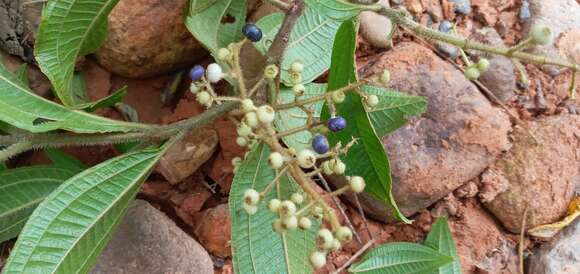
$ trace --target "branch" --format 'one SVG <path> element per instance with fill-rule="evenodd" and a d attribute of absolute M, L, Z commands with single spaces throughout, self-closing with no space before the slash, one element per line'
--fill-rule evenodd
<path fill-rule="evenodd" d="M 286 11 L 285 16 L 280 29 L 278 32 L 267 53 L 267 55 L 269 58 L 269 64 L 274 64 L 279 67 L 282 62 L 283 56 L 286 49 L 288 45 L 292 31 L 298 19 L 302 14 L 304 10 L 305 5 L 303 0 L 294 0 L 290 7 Z"/>

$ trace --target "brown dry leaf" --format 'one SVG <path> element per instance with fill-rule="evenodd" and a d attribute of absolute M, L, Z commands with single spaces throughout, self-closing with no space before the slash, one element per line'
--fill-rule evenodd
<path fill-rule="evenodd" d="M 576 196 L 571 202 L 568 208 L 568 212 L 566 217 L 561 221 L 550 224 L 542 225 L 528 230 L 528 234 L 535 237 L 544 238 L 549 238 L 553 237 L 556 233 L 573 222 L 580 214 L 580 196 Z"/>

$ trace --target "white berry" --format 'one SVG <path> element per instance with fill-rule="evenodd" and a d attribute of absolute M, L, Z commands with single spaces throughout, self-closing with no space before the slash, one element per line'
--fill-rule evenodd
<path fill-rule="evenodd" d="M 307 230 L 312 226 L 312 222 L 309 218 L 305 217 L 301 217 L 298 224 L 299 228 L 303 230 Z"/>
<path fill-rule="evenodd" d="M 373 94 L 366 97 L 366 104 L 370 107 L 375 107 L 379 102 L 379 97 Z"/>
<path fill-rule="evenodd" d="M 259 123 L 258 122 L 258 118 L 256 112 L 249 112 L 245 114 L 245 123 L 249 126 L 253 128 L 255 128 L 257 127 Z"/>
<path fill-rule="evenodd" d="M 323 173 L 326 175 L 330 175 L 334 173 L 333 169 L 330 166 L 330 161 L 324 161 L 321 166 L 322 168 Z"/>
<path fill-rule="evenodd" d="M 333 240 L 331 251 L 332 250 L 336 251 L 340 249 L 341 245 L 340 241 L 336 239 Z"/>
<path fill-rule="evenodd" d="M 303 168 L 312 168 L 314 165 L 316 161 L 316 153 L 309 149 L 304 149 L 299 152 L 297 156 L 298 164 Z"/>
<path fill-rule="evenodd" d="M 300 97 L 300 96 L 304 95 L 305 91 L 305 86 L 302 84 L 298 84 L 292 87 L 293 92 L 296 97 Z"/>
<path fill-rule="evenodd" d="M 315 269 L 317 269 L 323 267 L 325 264 L 326 266 L 326 253 L 321 251 L 314 251 L 310 256 L 310 262 Z"/>
<path fill-rule="evenodd" d="M 342 226 L 337 229 L 335 235 L 336 233 L 336 240 L 337 238 L 340 242 L 344 242 L 349 241 L 352 239 L 352 231 L 347 227 Z"/>
<path fill-rule="evenodd" d="M 275 118 L 275 111 L 271 106 L 267 105 L 263 105 L 258 108 L 256 112 L 259 121 L 266 124 L 273 122 Z"/>
<path fill-rule="evenodd" d="M 276 152 L 274 152 L 270 154 L 269 159 L 269 164 L 270 164 L 272 168 L 277 169 L 281 168 L 284 163 L 284 161 L 283 157 L 280 153 Z"/>
<path fill-rule="evenodd" d="M 245 113 L 253 111 L 257 110 L 252 100 L 250 99 L 243 99 L 241 102 L 241 110 Z"/>
<path fill-rule="evenodd" d="M 244 137 L 240 137 L 242 136 L 236 138 L 236 142 L 240 147 L 244 147 L 248 145 L 248 139 Z"/>
<path fill-rule="evenodd" d="M 365 182 L 363 178 L 359 176 L 351 176 L 349 180 L 349 185 L 352 191 L 356 193 L 359 193 L 363 191 L 365 187 Z"/>
<path fill-rule="evenodd" d="M 381 75 L 380 74 L 379 80 L 382 84 L 387 85 L 389 84 L 390 80 L 390 71 L 385 69 Z"/>
<path fill-rule="evenodd" d="M 292 215 L 296 213 L 296 205 L 291 201 L 283 201 L 280 205 L 278 212 L 283 216 L 288 216 Z"/>
<path fill-rule="evenodd" d="M 249 189 L 245 191 L 244 196 L 244 202 L 249 205 L 257 205 L 260 200 L 260 195 L 256 190 L 252 189 Z"/>
<path fill-rule="evenodd" d="M 297 61 L 296 61 L 292 63 L 290 69 L 294 72 L 299 73 L 303 72 L 304 68 L 304 66 L 301 62 Z"/>
<path fill-rule="evenodd" d="M 332 242 L 334 238 L 333 234 L 328 229 L 324 228 L 318 231 L 316 238 L 316 242 L 318 246 L 322 248 L 327 250 L 332 248 Z"/>
<path fill-rule="evenodd" d="M 208 81 L 212 83 L 216 83 L 220 81 L 223 77 L 223 71 L 221 67 L 221 66 L 216 63 L 211 63 L 213 64 L 208 65 L 207 69 L 206 74 Z"/>
<path fill-rule="evenodd" d="M 257 206 L 253 205 L 249 205 L 245 203 L 243 205 L 244 210 L 248 213 L 246 214 L 253 215 L 257 213 L 257 208 L 258 210 Z"/>
<path fill-rule="evenodd" d="M 346 164 L 339 160 L 340 159 L 336 159 L 331 163 L 330 167 L 331 166 L 334 172 L 335 173 L 339 175 L 343 175 L 346 170 Z"/>
<path fill-rule="evenodd" d="M 272 224 L 272 227 L 275 232 L 280 233 L 286 232 L 285 231 L 285 230 L 282 226 L 282 221 L 280 219 L 276 219 Z"/>
<path fill-rule="evenodd" d="M 252 128 L 250 127 L 246 124 L 242 122 L 238 127 L 237 130 L 238 135 L 244 137 L 246 137 L 252 134 Z"/>
<path fill-rule="evenodd" d="M 334 103 L 340 103 L 344 102 L 344 101 L 346 97 L 345 93 L 342 91 L 336 91 L 332 93 L 332 99 Z"/>
<path fill-rule="evenodd" d="M 302 204 L 304 200 L 304 199 L 303 195 L 302 195 L 298 193 L 293 193 L 290 198 L 292 202 L 293 201 L 296 204 Z"/>
<path fill-rule="evenodd" d="M 272 64 L 266 67 L 264 71 L 264 77 L 267 79 L 273 79 L 278 75 L 279 71 L 278 67 L 276 65 Z"/>
<path fill-rule="evenodd" d="M 277 213 L 280 207 L 281 203 L 282 202 L 278 199 L 271 199 L 268 204 L 268 208 L 271 212 L 276 213 Z"/>
<path fill-rule="evenodd" d="M 236 167 L 240 165 L 242 163 L 242 159 L 239 157 L 234 157 L 231 161 L 232 166 Z"/>
<path fill-rule="evenodd" d="M 296 216 L 292 215 L 287 217 L 282 220 L 282 227 L 288 230 L 293 230 L 297 228 L 298 226 L 298 220 Z"/>

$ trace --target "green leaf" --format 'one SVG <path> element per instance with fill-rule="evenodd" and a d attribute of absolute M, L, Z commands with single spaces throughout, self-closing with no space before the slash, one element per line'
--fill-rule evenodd
<path fill-rule="evenodd" d="M 15 273 L 87 273 L 91 268 L 124 214 L 128 206 L 135 196 L 140 186 L 163 153 L 165 148 L 150 148 L 119 156 L 84 171 L 66 181 L 46 198 L 33 213 L 21 233 L 4 268 L 4 274 Z"/>
<path fill-rule="evenodd" d="M 16 77 L 27 87 L 29 86 L 28 73 L 28 65 L 27 63 L 23 63 L 16 72 Z"/>
<path fill-rule="evenodd" d="M 331 62 L 331 53 L 328 49 L 332 48 L 334 42 L 334 38 L 341 23 L 352 18 L 357 15 L 360 10 L 359 6 L 343 1 L 333 1 L 305 0 L 306 7 L 303 14 L 298 20 L 290 36 L 290 40 L 281 65 L 281 79 L 285 84 L 290 86 L 293 83 L 290 77 L 289 71 L 291 64 L 295 61 L 301 61 L 304 65 L 304 70 L 302 73 L 302 83 L 309 83 L 328 70 Z M 263 53 L 266 52 L 281 26 L 284 16 L 280 13 L 276 13 L 263 18 L 256 24 L 262 29 L 263 35 L 263 39 L 254 45 Z"/>
<path fill-rule="evenodd" d="M 417 96 L 411 96 L 394 90 L 366 85 L 362 87 L 362 91 L 368 94 L 376 94 L 379 98 L 379 104 L 368 111 L 369 117 L 376 131 L 378 137 L 382 137 L 394 131 L 407 123 L 407 116 L 419 115 L 425 112 L 427 107 L 427 102 L 425 98 Z"/>
<path fill-rule="evenodd" d="M 346 174 L 362 176 L 366 182 L 365 191 L 381 201 L 389 205 L 393 210 L 392 216 L 404 222 L 411 222 L 399 211 L 392 194 L 392 181 L 389 160 L 380 139 L 375 131 L 363 104 L 361 96 L 353 92 L 348 92 L 344 102 L 336 105 L 338 114 L 347 120 L 347 128 L 337 133 L 329 134 L 328 139 L 332 145 L 340 142 L 344 145 L 350 142 L 353 137 L 358 139 L 358 143 L 352 146 L 346 156 L 341 158 L 348 167 Z M 332 62 L 328 86 L 329 91 L 335 90 L 357 82 L 355 58 L 357 27 L 351 19 L 343 24 L 338 31 L 333 49 Z M 329 108 L 324 108 L 322 115 L 323 120 L 330 118 Z"/>
<path fill-rule="evenodd" d="M 35 46 L 35 56 L 40 68 L 50 80 L 58 97 L 66 106 L 74 106 L 74 101 L 72 89 L 72 83 L 75 65 L 77 58 L 94 52 L 100 47 L 106 37 L 108 15 L 119 0 L 50 0 L 43 11 Z"/>
<path fill-rule="evenodd" d="M 247 5 L 245 0 L 190 0 L 189 6 L 185 20 L 186 26 L 196 39 L 216 57 L 219 48 L 227 47 L 230 43 L 238 41 L 242 39 L 241 29 L 245 23 L 246 9 Z"/>
<path fill-rule="evenodd" d="M 122 122 L 109 119 L 89 114 L 82 111 L 72 110 L 43 98 L 35 94 L 27 87 L 14 75 L 7 70 L 0 62 L 0 96 L 0 120 L 15 127 L 36 133 L 46 132 L 61 129 L 79 133 L 126 132 L 149 129 L 149 126 L 142 124 Z"/>
<path fill-rule="evenodd" d="M 275 123 L 278 132 L 281 132 L 289 130 L 305 125 L 307 121 L 307 115 L 301 108 L 292 108 L 279 111 L 276 117 Z M 297 133 L 283 137 L 284 142 L 290 147 L 292 147 L 299 151 L 305 148 L 309 148 L 310 146 L 312 135 L 309 131 L 302 131 Z M 305 93 L 300 99 L 305 99 L 322 94 L 326 91 L 326 84 L 320 84 L 313 83 L 305 85 Z M 294 102 L 295 97 L 291 88 L 286 87 L 282 87 L 280 91 L 280 103 L 289 103 Z M 322 101 L 305 105 L 305 107 L 310 108 L 314 110 L 314 115 L 316 118 L 320 117 L 323 105 Z"/>
<path fill-rule="evenodd" d="M 232 241 L 233 261 L 235 273 L 252 274 L 272 273 L 281 274 L 300 273 L 309 274 L 313 272 L 309 262 L 309 255 L 314 249 L 315 234 L 319 225 L 314 223 L 312 228 L 306 231 L 296 230 L 282 234 L 278 234 L 272 230 L 272 223 L 278 216 L 268 211 L 266 205 L 269 200 L 275 198 L 288 199 L 291 194 L 299 189 L 298 185 L 288 176 L 282 176 L 280 183 L 280 189 L 272 189 L 266 196 L 260 204 L 257 214 L 249 216 L 242 207 L 244 193 L 248 188 L 253 188 L 259 191 L 263 190 L 275 176 L 274 172 L 267 162 L 270 151 L 265 145 L 261 144 L 253 147 L 250 153 L 238 169 L 234 179 L 230 193 L 229 205 L 230 215 L 232 222 Z"/>
<path fill-rule="evenodd" d="M 127 87 L 125 86 L 108 96 L 93 102 L 85 103 L 76 105 L 73 109 L 81 109 L 88 112 L 93 112 L 100 108 L 104 108 L 113 106 L 117 103 L 123 100 L 127 93 Z"/>
<path fill-rule="evenodd" d="M 453 257 L 453 262 L 440 267 L 437 271 L 432 272 L 432 274 L 462 274 L 459 257 L 457 256 L 455 244 L 451 232 L 448 227 L 447 218 L 443 217 L 439 217 L 432 226 L 431 230 L 428 234 L 424 244 L 433 248 L 438 251 L 442 254 Z"/>
<path fill-rule="evenodd" d="M 21 230 L 29 216 L 40 202 L 55 189 L 66 180 L 76 173 L 70 170 L 58 167 L 44 166 L 32 166 L 7 170 L 0 172 L 0 243 L 16 237 Z"/>
<path fill-rule="evenodd" d="M 51 166 L 63 168 L 75 172 L 75 174 L 84 170 L 87 168 L 82 162 L 75 158 L 65 153 L 60 150 L 53 148 L 46 148 L 45 151 L 47 155 L 54 164 Z"/>
<path fill-rule="evenodd" d="M 80 104 L 86 103 L 90 100 L 87 93 L 87 87 L 85 78 L 83 74 L 79 72 L 80 73 L 76 73 L 73 75 L 72 84 L 71 82 L 72 87 L 71 90 L 72 94 L 71 96 L 73 104 L 74 105 L 76 109 L 78 109 L 76 106 Z"/>
<path fill-rule="evenodd" d="M 428 273 L 447 263 L 451 262 L 453 258 L 439 253 L 434 249 L 415 243 L 389 243 L 376 248 L 364 256 L 361 262 L 352 265 L 349 269 L 349 273 L 380 274 L 419 274 Z"/>

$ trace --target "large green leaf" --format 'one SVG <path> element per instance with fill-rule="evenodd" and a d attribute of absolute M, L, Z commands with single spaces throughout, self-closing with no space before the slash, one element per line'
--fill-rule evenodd
<path fill-rule="evenodd" d="M 0 120 L 15 127 L 36 133 L 45 132 L 61 129 L 79 133 L 129 132 L 130 131 L 143 130 L 149 128 L 147 125 L 117 121 L 89 114 L 81 111 L 71 110 L 63 106 L 47 100 L 35 94 L 27 87 L 14 75 L 7 70 L 0 62 Z"/>
<path fill-rule="evenodd" d="M 379 98 L 379 104 L 368 111 L 369 117 L 378 136 L 382 137 L 394 131 L 407 123 L 407 116 L 420 115 L 426 111 L 427 103 L 425 98 L 417 96 L 412 96 L 389 89 L 366 85 L 362 87 L 362 91 L 368 94 L 376 94 Z"/>
<path fill-rule="evenodd" d="M 437 250 L 442 254 L 453 257 L 453 262 L 440 267 L 437 271 L 432 272 L 432 274 L 462 274 L 460 263 L 459 265 L 459 258 L 456 252 L 455 244 L 450 230 L 447 223 L 447 218 L 443 217 L 439 217 L 434 223 L 426 239 L 424 244 L 433 248 Z"/>
<path fill-rule="evenodd" d="M 164 151 L 164 148 L 149 148 L 119 156 L 84 171 L 66 181 L 43 201 L 33 213 L 22 231 L 6 265 L 3 273 L 25 273 L 29 274 L 40 273 L 87 273 L 91 268 L 124 214 L 129 204 L 134 198 L 140 186 Z"/>
<path fill-rule="evenodd" d="M 50 80 L 58 96 L 64 104 L 70 106 L 74 105 L 74 101 L 72 89 L 72 82 L 75 64 L 77 58 L 96 51 L 104 41 L 106 37 L 108 15 L 119 0 L 50 0 L 44 8 L 35 46 L 35 57 L 41 69 Z"/>
<path fill-rule="evenodd" d="M 46 148 L 45 152 L 52 162 L 52 166 L 58 167 L 70 170 L 76 173 L 80 172 L 87 168 L 82 162 L 75 158 L 65 153 L 58 149 L 52 148 Z"/>
<path fill-rule="evenodd" d="M 296 230 L 282 234 L 278 234 L 272 230 L 272 223 L 278 216 L 268 211 L 265 205 L 272 198 L 286 199 L 299 188 L 295 182 L 287 176 L 283 176 L 280 182 L 280 188 L 269 192 L 259 206 L 258 212 L 254 215 L 247 215 L 242 206 L 244 192 L 251 187 L 260 191 L 275 177 L 274 172 L 267 162 L 270 151 L 264 144 L 255 146 L 245 160 L 238 169 L 234 179 L 230 193 L 229 205 L 230 215 L 232 222 L 232 243 L 233 261 L 235 273 L 256 274 L 313 273 L 308 260 L 309 255 L 314 249 L 314 239 L 318 224 L 306 231 Z"/>
<path fill-rule="evenodd" d="M 337 133 L 327 135 L 329 140 L 333 145 L 339 142 L 346 144 L 351 141 L 353 137 L 358 139 L 358 143 L 351 147 L 347 155 L 341 158 L 348 166 L 346 174 L 362 176 L 367 183 L 365 191 L 392 207 L 394 217 L 405 222 L 410 222 L 399 210 L 392 194 L 392 183 L 389 160 L 381 142 L 375 131 L 363 104 L 361 96 L 353 92 L 349 92 L 344 102 L 337 105 L 337 113 L 347 120 L 347 128 Z M 354 21 L 350 20 L 343 23 L 338 32 L 333 49 L 331 69 L 329 79 L 328 90 L 332 91 L 357 82 L 357 75 L 355 61 L 357 27 Z M 327 107 L 322 111 L 322 119 L 327 121 L 330 115 Z"/>
<path fill-rule="evenodd" d="M 364 256 L 361 262 L 352 265 L 349 269 L 349 273 L 380 274 L 421 274 L 428 273 L 443 265 L 447 264 L 453 260 L 453 258 L 439 253 L 435 250 L 429 247 L 414 243 L 389 243 L 376 248 Z"/>
<path fill-rule="evenodd" d="M 299 18 L 293 31 L 281 65 L 281 80 L 288 85 L 292 83 L 289 73 L 289 68 L 294 61 L 301 61 L 304 65 L 304 70 L 302 73 L 302 83 L 307 83 L 312 81 L 329 69 L 331 61 L 331 51 L 336 33 L 341 23 L 356 16 L 360 10 L 358 6 L 349 3 L 345 1 L 337 1 L 305 0 L 306 6 L 303 15 Z M 280 13 L 276 13 L 263 18 L 257 23 L 263 31 L 264 38 L 255 45 L 261 52 L 265 53 L 274 39 L 282 23 L 284 16 Z"/>
<path fill-rule="evenodd" d="M 24 225 L 29 216 L 40 202 L 63 182 L 74 175 L 75 173 L 69 169 L 57 167 L 43 166 L 32 166 L 6 170 L 0 173 L 0 242 L 16 237 Z"/>

